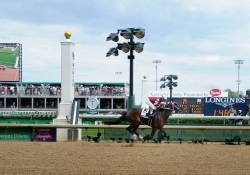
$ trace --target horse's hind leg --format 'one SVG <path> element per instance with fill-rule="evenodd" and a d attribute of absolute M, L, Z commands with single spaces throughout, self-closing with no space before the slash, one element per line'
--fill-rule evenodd
<path fill-rule="evenodd" d="M 131 141 L 134 142 L 135 141 L 138 136 L 139 138 L 139 135 L 136 131 L 138 127 L 139 126 L 130 125 L 125 129 L 130 133 L 131 137 Z"/>
<path fill-rule="evenodd" d="M 143 138 L 137 131 L 137 129 L 138 129 L 140 124 L 138 124 L 133 127 L 133 132 L 139 139 L 140 140 L 144 139 Z"/>
<path fill-rule="evenodd" d="M 129 125 L 126 129 L 128 131 L 130 132 L 128 133 L 132 133 L 131 127 L 133 126 Z"/>

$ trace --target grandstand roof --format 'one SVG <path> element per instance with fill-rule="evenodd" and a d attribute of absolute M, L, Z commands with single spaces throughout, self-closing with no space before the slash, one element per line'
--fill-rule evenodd
<path fill-rule="evenodd" d="M 128 83 L 118 82 L 75 82 L 75 84 L 80 85 L 95 86 L 107 85 L 114 86 L 124 86 L 128 85 Z M 36 85 L 39 84 L 39 85 L 42 84 L 59 85 L 62 83 L 58 82 L 0 82 L 0 84 L 5 85 L 10 85 L 23 84 L 21 85 L 32 84 Z"/>

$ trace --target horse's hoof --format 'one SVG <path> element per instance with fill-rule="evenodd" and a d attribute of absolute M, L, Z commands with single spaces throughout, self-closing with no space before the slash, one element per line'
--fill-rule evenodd
<path fill-rule="evenodd" d="M 137 139 L 137 135 L 135 133 L 134 135 L 133 133 L 132 138 L 131 140 L 135 141 Z"/>
<path fill-rule="evenodd" d="M 158 140 L 157 139 L 153 139 L 154 144 L 155 143 L 158 143 Z"/>
<path fill-rule="evenodd" d="M 143 140 L 143 136 L 141 135 L 139 135 L 139 140 Z"/>

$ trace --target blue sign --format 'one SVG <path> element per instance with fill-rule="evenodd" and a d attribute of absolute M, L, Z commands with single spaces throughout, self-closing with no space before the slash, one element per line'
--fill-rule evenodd
<path fill-rule="evenodd" d="M 231 109 L 234 109 L 235 113 L 235 115 L 246 115 L 246 102 L 245 98 L 239 98 L 221 97 L 206 97 L 204 101 L 204 115 L 207 116 L 229 116 L 232 111 Z"/>

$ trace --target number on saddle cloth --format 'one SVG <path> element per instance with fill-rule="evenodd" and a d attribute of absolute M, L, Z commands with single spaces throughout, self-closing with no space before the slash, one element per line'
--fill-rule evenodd
<path fill-rule="evenodd" d="M 149 126 L 153 125 L 152 124 L 153 118 L 155 111 L 152 112 L 152 115 L 150 109 L 148 108 L 144 108 L 141 113 L 141 122 Z"/>
<path fill-rule="evenodd" d="M 142 111 L 141 113 L 141 117 L 145 117 L 143 118 L 148 117 L 147 115 L 149 111 L 149 107 L 145 107 Z"/>

